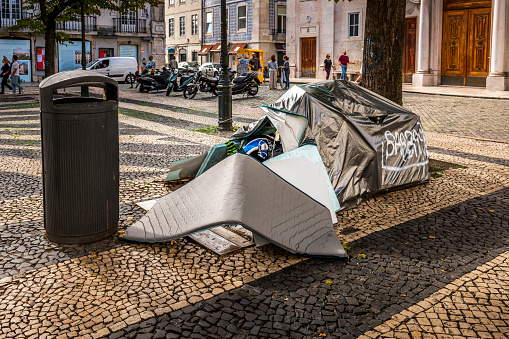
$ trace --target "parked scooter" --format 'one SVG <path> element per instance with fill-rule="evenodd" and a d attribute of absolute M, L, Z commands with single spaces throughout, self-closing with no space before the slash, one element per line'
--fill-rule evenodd
<path fill-rule="evenodd" d="M 245 94 L 249 95 L 254 96 L 258 93 L 260 83 L 257 72 L 250 72 L 243 75 L 237 77 L 233 79 L 232 88 L 232 95 L 241 94 Z M 203 81 L 205 89 L 210 88 L 211 93 L 218 96 L 217 89 L 219 82 L 219 78 L 216 78 L 204 80 Z M 184 91 L 184 97 L 192 99 L 197 94 L 198 90 L 202 90 L 200 86 L 192 84 Z M 230 72 L 230 80 L 232 75 L 232 72 Z M 235 74 L 233 71 L 233 75 Z"/>
<path fill-rule="evenodd" d="M 167 69 L 163 67 L 163 71 L 156 73 L 152 75 L 148 73 L 140 77 L 138 81 L 140 85 L 138 90 L 143 93 L 144 92 L 148 92 L 152 90 L 158 90 L 162 89 L 167 88 L 168 84 L 168 79 L 169 73 Z"/>
<path fill-rule="evenodd" d="M 179 92 L 184 91 L 185 88 L 192 82 L 194 78 L 194 74 L 192 75 L 181 75 L 179 69 L 173 69 L 171 70 L 170 71 L 170 75 L 168 78 L 168 84 L 166 90 L 166 96 L 169 96 L 172 91 L 175 92 Z M 180 75 L 180 85 L 177 80 Z"/>

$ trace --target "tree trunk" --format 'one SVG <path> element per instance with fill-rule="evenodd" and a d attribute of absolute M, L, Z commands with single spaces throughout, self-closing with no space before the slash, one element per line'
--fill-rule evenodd
<path fill-rule="evenodd" d="M 45 78 L 56 73 L 56 25 L 55 21 L 46 23 L 45 40 Z"/>
<path fill-rule="evenodd" d="M 404 52 L 405 14 L 406 0 L 367 0 L 363 65 L 363 74 L 362 85 L 368 89 L 377 93 L 401 105 L 402 103 L 402 72 Z"/>

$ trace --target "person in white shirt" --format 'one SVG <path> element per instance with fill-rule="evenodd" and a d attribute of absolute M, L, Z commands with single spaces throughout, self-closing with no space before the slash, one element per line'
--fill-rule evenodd
<path fill-rule="evenodd" d="M 20 76 L 19 71 L 19 65 L 18 58 L 15 54 L 13 57 L 13 61 L 11 65 L 11 83 L 13 94 L 17 93 L 16 92 L 16 87 L 20 88 L 19 89 L 19 91 L 20 95 L 23 91 L 23 88 L 19 83 Z"/>

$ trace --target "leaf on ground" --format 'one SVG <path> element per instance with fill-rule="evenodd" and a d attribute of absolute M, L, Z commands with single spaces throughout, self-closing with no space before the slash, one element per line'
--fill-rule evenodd
<path fill-rule="evenodd" d="M 133 216 L 129 216 L 128 215 L 127 220 L 133 220 Z"/>
<path fill-rule="evenodd" d="M 435 239 L 437 237 L 433 236 L 430 235 L 429 238 L 431 239 Z"/>
<path fill-rule="evenodd" d="M 326 280 L 326 284 L 330 286 L 331 285 L 333 284 L 333 281 L 331 280 Z"/>
<path fill-rule="evenodd" d="M 347 251 L 349 251 L 351 248 L 347 243 L 343 242 L 342 243 L 343 248 Z"/>
<path fill-rule="evenodd" d="M 492 210 L 488 210 L 489 212 L 494 213 L 496 211 Z"/>
<path fill-rule="evenodd" d="M 366 257 L 366 255 L 364 254 L 358 254 L 358 258 L 365 259 Z"/>
<path fill-rule="evenodd" d="M 325 333 L 321 333 L 320 332 L 319 337 L 325 337 L 328 335 Z"/>

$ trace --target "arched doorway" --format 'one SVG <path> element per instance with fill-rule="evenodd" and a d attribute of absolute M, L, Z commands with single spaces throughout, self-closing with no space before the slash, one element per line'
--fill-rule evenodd
<path fill-rule="evenodd" d="M 442 49 L 442 70 L 441 83 L 447 85 L 472 86 L 486 86 L 486 78 L 489 72 L 489 46 L 490 30 L 491 0 L 472 1 L 466 0 L 444 0 L 443 32 Z"/>

